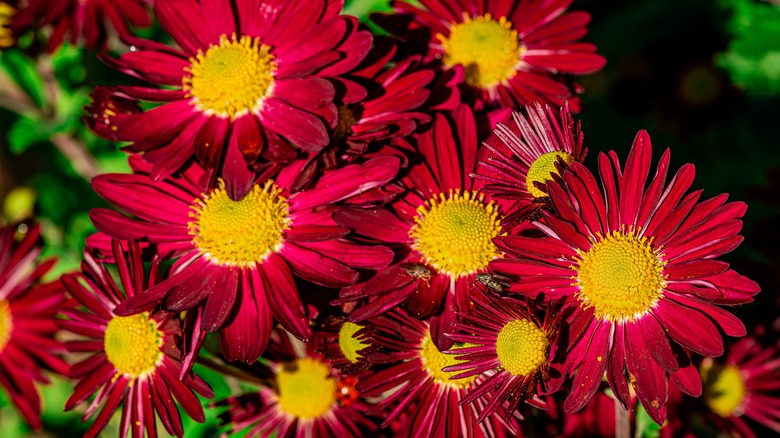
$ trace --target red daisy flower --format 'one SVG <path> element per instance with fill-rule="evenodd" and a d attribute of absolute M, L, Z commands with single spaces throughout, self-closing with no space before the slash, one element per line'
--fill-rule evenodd
<path fill-rule="evenodd" d="M 117 142 L 121 140 L 117 137 L 118 125 L 117 121 L 129 115 L 140 113 L 141 109 L 136 101 L 124 97 L 112 87 L 97 86 L 90 95 L 91 100 L 89 104 L 85 105 L 84 110 L 87 115 L 83 117 L 84 123 L 94 134 L 109 140 Z"/>
<path fill-rule="evenodd" d="M 274 330 L 267 360 L 256 364 L 261 374 L 273 376 L 273 384 L 269 387 L 262 387 L 258 393 L 250 393 L 218 402 L 216 406 L 227 406 L 228 410 L 220 415 L 222 422 L 228 426 L 232 432 L 237 432 L 248 428 L 248 436 L 267 437 L 273 436 L 284 437 L 357 437 L 376 430 L 376 425 L 363 415 L 368 406 L 360 400 L 351 400 L 345 403 L 340 396 L 341 382 L 350 378 L 340 374 L 328 361 L 312 351 L 310 344 L 305 345 L 281 330 Z"/>
<path fill-rule="evenodd" d="M 570 413 L 579 410 L 590 400 L 605 372 L 611 388 L 625 408 L 628 404 L 630 382 L 643 406 L 655 421 L 662 424 L 666 415 L 667 378 L 683 392 L 696 396 L 701 393 L 701 381 L 684 348 L 706 356 L 723 354 L 723 343 L 718 326 L 729 336 L 744 336 L 745 328 L 739 319 L 713 304 L 732 304 L 749 302 L 760 289 L 756 283 L 739 275 L 716 257 L 735 249 L 743 239 L 738 234 L 746 205 L 740 202 L 725 203 L 727 195 L 723 195 L 698 203 L 701 190 L 683 197 L 693 180 L 693 165 L 684 165 L 666 187 L 670 155 L 668 150 L 663 154 L 652 182 L 645 187 L 650 168 L 651 146 L 648 134 L 641 130 L 635 140 L 625 168 L 621 169 L 615 152 L 599 155 L 599 168 L 603 191 L 598 187 L 595 177 L 581 163 L 573 162 L 559 183 L 550 181 L 547 186 L 556 215 L 544 211 L 543 222 L 533 223 L 548 237 L 534 238 L 515 236 L 498 239 L 498 244 L 509 256 L 491 263 L 491 269 L 500 274 L 519 277 L 508 291 L 531 294 L 543 293 L 550 298 L 568 297 L 572 310 L 568 359 L 568 372 L 578 367 L 565 407 Z"/>
<path fill-rule="evenodd" d="M 559 75 L 564 74 L 580 75 L 594 72 L 605 66 L 605 59 L 596 53 L 594 44 L 576 42 L 586 34 L 590 16 L 587 12 L 565 12 L 573 0 L 518 1 L 512 0 L 420 0 L 420 7 L 404 1 L 391 2 L 398 15 L 377 18 L 385 28 L 405 39 L 425 45 L 426 59 L 440 59 L 446 68 L 461 66 L 465 69 L 465 82 L 475 89 L 481 100 L 509 107 L 529 104 L 536 101 L 549 102 L 560 107 L 568 98 L 574 111 L 579 111 L 579 100 L 572 92 L 582 89 Z"/>
<path fill-rule="evenodd" d="M 201 404 L 193 391 L 207 398 L 213 397 L 213 393 L 207 384 L 196 376 L 187 373 L 180 382 L 179 375 L 182 369 L 181 354 L 176 342 L 181 336 L 180 323 L 175 314 L 156 310 L 129 316 L 117 316 L 115 306 L 155 284 L 160 259 L 155 257 L 151 264 L 149 281 L 145 286 L 144 271 L 139 246 L 131 241 L 127 253 L 118 241 L 113 241 L 113 254 L 122 284 L 116 283 L 106 266 L 86 253 L 81 274 L 67 274 L 62 277 L 62 283 L 70 294 L 84 307 L 80 310 L 67 310 L 63 312 L 69 319 L 56 321 L 62 328 L 86 339 L 66 343 L 68 351 L 90 355 L 70 368 L 69 377 L 80 380 L 64 406 L 68 411 L 97 393 L 89 404 L 84 415 L 85 421 L 100 411 L 85 436 L 94 437 L 100 433 L 123 401 L 119 436 L 124 438 L 130 430 L 133 437 L 156 436 L 156 414 L 170 434 L 182 437 L 183 433 L 180 415 L 174 402 L 173 396 L 189 416 L 201 423 L 205 418 Z"/>
<path fill-rule="evenodd" d="M 6 390 L 12 402 L 30 425 L 37 430 L 41 427 L 41 401 L 34 382 L 48 383 L 49 379 L 44 375 L 43 370 L 51 370 L 61 374 L 67 374 L 67 365 L 58 355 L 64 351 L 63 345 L 54 338 L 57 328 L 54 322 L 56 313 L 62 308 L 70 305 L 59 282 L 40 284 L 40 280 L 52 267 L 56 261 L 51 259 L 36 265 L 36 260 L 41 251 L 39 226 L 21 225 L 0 227 L 0 383 Z M 24 236 L 17 240 L 17 231 Z"/>
<path fill-rule="evenodd" d="M 507 432 L 516 433 L 517 422 L 512 418 L 507 422 L 495 415 L 488 416 L 486 421 L 478 424 L 477 418 L 479 410 L 485 409 L 485 403 L 490 401 L 489 397 L 477 399 L 472 405 L 463 402 L 466 395 L 480 384 L 484 376 L 472 376 L 455 380 L 451 380 L 456 373 L 443 371 L 442 368 L 460 363 L 453 355 L 444 354 L 433 344 L 429 323 L 410 318 L 399 310 L 372 319 L 373 333 L 372 340 L 391 351 L 370 356 L 369 361 L 376 364 L 389 364 L 390 367 L 363 378 L 356 386 L 362 397 L 387 397 L 369 410 L 369 414 L 387 414 L 382 427 L 386 427 L 405 414 L 410 414 L 408 436 L 472 437 L 504 436 Z M 459 345 L 454 348 L 462 348 L 470 345 Z"/>
<path fill-rule="evenodd" d="M 337 79 L 344 91 L 343 96 L 337 97 L 338 121 L 332 134 L 330 144 L 318 154 L 310 157 L 311 162 L 298 181 L 298 185 L 305 187 L 318 176 L 319 169 L 331 169 L 343 164 L 353 162 L 360 156 L 375 156 L 379 154 L 391 154 L 397 152 L 382 142 L 383 147 L 376 148 L 368 155 L 370 145 L 391 139 L 405 137 L 413 133 L 418 125 L 428 123 L 431 117 L 425 113 L 416 111 L 429 99 L 430 91 L 426 88 L 434 78 L 433 70 L 419 68 L 420 62 L 419 57 L 409 57 L 386 68 L 396 54 L 396 46 L 387 39 L 380 39 L 372 49 L 364 62 L 347 76 Z"/>
<path fill-rule="evenodd" d="M 346 154 L 360 154 L 365 151 L 369 143 L 412 134 L 418 125 L 429 122 L 431 118 L 425 113 L 413 111 L 423 106 L 431 92 L 426 88 L 434 77 L 434 71 L 426 69 L 418 69 L 420 62 L 418 57 L 410 57 L 385 69 L 396 53 L 396 46 L 392 44 L 385 44 L 374 48 L 371 58 L 350 75 L 349 79 L 365 86 L 367 96 L 356 102 L 347 102 L 339 108 L 339 121 L 333 140 L 346 143 Z"/>
<path fill-rule="evenodd" d="M 583 163 L 588 148 L 583 147 L 583 137 L 579 123 L 575 125 L 567 104 L 561 107 L 558 115 L 548 106 L 543 107 L 538 102 L 533 106 L 526 106 L 527 117 L 518 112 L 512 114 L 513 122 L 510 127 L 502 123 L 498 123 L 494 133 L 486 142 L 487 156 L 480 161 L 477 174 L 472 177 L 485 182 L 484 191 L 498 198 L 520 201 L 520 207 L 505 219 L 508 224 L 527 219 L 539 219 L 539 209 L 549 207 L 549 199 L 545 186 L 546 182 L 553 179 L 553 175 L 559 175 L 559 167 L 564 163 L 568 165 L 575 161 Z"/>
<path fill-rule="evenodd" d="M 359 273 L 354 268 L 371 269 L 386 266 L 393 257 L 392 251 L 384 247 L 360 245 L 343 240 L 350 230 L 337 225 L 330 217 L 339 202 L 354 202 L 360 206 L 370 190 L 388 183 L 398 173 L 399 159 L 392 157 L 382 157 L 324 173 L 315 186 L 305 192 L 290 189 L 305 162 L 299 160 L 286 167 L 273 179 L 263 176 L 253 183 L 246 196 L 237 201 L 229 199 L 222 181 L 211 191 L 206 187 L 207 173 L 194 164 L 178 177 L 154 183 L 149 177 L 149 166 L 138 158 L 130 160 L 137 173 L 100 175 L 91 183 L 100 196 L 137 218 L 130 218 L 108 209 L 95 209 L 90 215 L 97 229 L 114 238 L 142 240 L 156 246 L 163 257 L 179 257 L 166 280 L 131 298 L 116 311 L 125 316 L 149 309 L 161 302 L 166 310 L 177 312 L 198 308 L 198 312 L 190 312 L 186 332 L 195 341 L 186 348 L 189 356 L 196 353 L 203 333 L 221 329 L 222 353 L 230 360 L 256 361 L 267 345 L 274 317 L 295 336 L 305 340 L 312 333 L 292 273 L 305 280 L 327 287 L 342 287 L 358 281 Z"/>
<path fill-rule="evenodd" d="M 488 262 L 502 255 L 491 240 L 501 234 L 502 206 L 479 191 L 480 184 L 467 177 L 476 164 L 478 146 L 475 121 L 472 112 L 463 104 L 452 113 L 454 125 L 442 114 L 438 114 L 431 128 L 415 137 L 421 160 L 415 164 L 401 182 L 406 191 L 400 195 L 385 209 L 348 208 L 334 214 L 334 220 L 361 235 L 396 248 L 402 261 L 380 271 L 366 283 L 344 291 L 345 297 L 357 293 L 376 299 L 351 314 L 351 319 L 356 322 L 370 318 L 403 302 L 411 315 L 420 318 L 432 317 L 431 324 L 437 346 L 444 350 L 453 342 L 443 335 L 455 317 L 455 311 L 468 309 L 468 291 L 477 274 L 486 270 Z"/>
<path fill-rule="evenodd" d="M 109 34 L 114 29 L 122 37 L 132 37 L 130 27 L 146 27 L 152 24 L 148 7 L 149 2 L 145 0 L 59 0 L 55 2 L 48 0 L 26 0 L 26 6 L 20 8 L 14 20 L 14 28 L 19 30 L 34 26 L 38 27 L 49 25 L 53 28 L 47 44 L 47 50 L 53 53 L 66 39 L 72 44 L 78 44 L 83 37 L 83 43 L 87 48 L 103 49 Z M 104 25 L 109 20 L 113 27 L 111 31 Z"/>
<path fill-rule="evenodd" d="M 322 355 L 333 367 L 346 374 L 354 374 L 365 370 L 372 365 L 366 360 L 370 354 L 377 350 L 377 346 L 370 340 L 371 327 L 352 323 L 345 317 L 329 317 L 324 324 L 323 328 L 313 334 L 312 343 L 314 350 Z"/>
<path fill-rule="evenodd" d="M 536 395 L 556 392 L 563 382 L 563 372 L 553 368 L 555 378 L 551 379 L 551 366 L 557 340 L 559 309 L 549 309 L 544 320 L 540 320 L 530 303 L 498 298 L 477 291 L 469 296 L 475 305 L 468 314 L 461 314 L 464 323 L 454 323 L 457 332 L 450 335 L 453 340 L 464 343 L 468 343 L 468 347 L 448 351 L 444 353 L 454 354 L 460 363 L 443 368 L 447 372 L 453 372 L 452 379 L 467 378 L 487 373 L 491 376 L 478 385 L 463 399 L 464 403 L 472 402 L 490 391 L 493 396 L 480 412 L 478 422 L 494 413 L 502 406 L 511 416 L 523 400 L 544 410 L 546 404 Z"/>
<path fill-rule="evenodd" d="M 336 0 L 321 0 L 305 2 L 285 2 L 273 0 L 242 0 L 234 3 L 226 0 L 168 0 L 155 3 L 155 11 L 163 29 L 169 32 L 182 50 L 174 49 L 152 41 L 131 40 L 135 50 L 124 54 L 118 59 L 102 58 L 110 65 L 126 73 L 166 88 L 126 86 L 117 87 L 126 95 L 140 101 L 163 102 L 159 107 L 126 118 L 119 128 L 117 137 L 134 143 L 128 150 L 145 153 L 145 159 L 155 164 L 152 176 L 156 179 L 169 175 L 183 165 L 194 153 L 206 168 L 215 168 L 223 161 L 225 145 L 240 150 L 247 163 L 254 163 L 261 155 L 273 161 L 291 156 L 285 139 L 304 150 L 317 152 L 330 142 L 328 129 L 335 127 L 338 115 L 333 103 L 335 88 L 327 78 L 338 76 L 355 68 L 367 54 L 372 38 L 368 31 L 357 31 L 357 19 L 339 15 L 343 2 Z M 241 199 L 244 193 L 233 193 L 232 185 L 227 185 L 232 199 Z M 227 166 L 246 168 L 243 161 L 228 161 Z"/>
<path fill-rule="evenodd" d="M 775 348 L 763 348 L 752 336 L 739 341 L 729 348 L 724 362 L 718 363 L 709 358 L 705 359 L 700 368 L 704 385 L 703 396 L 704 401 L 719 418 L 716 422 L 723 430 L 730 430 L 744 437 L 752 438 L 757 436 L 743 416 L 748 418 L 770 429 L 776 433 L 780 433 L 780 399 L 777 392 L 780 387 L 780 356 Z"/>

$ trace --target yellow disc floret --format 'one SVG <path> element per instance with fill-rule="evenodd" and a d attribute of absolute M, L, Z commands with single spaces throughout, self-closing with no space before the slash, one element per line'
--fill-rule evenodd
<path fill-rule="evenodd" d="M 489 262 L 500 255 L 492 240 L 501 234 L 501 219 L 496 205 L 492 202 L 486 203 L 483 195 L 477 192 L 463 192 L 450 190 L 449 197 L 442 193 L 427 201 L 425 205 L 418 207 L 415 219 L 416 224 L 410 229 L 410 237 L 414 238 L 413 247 L 423 255 L 425 263 L 446 274 L 455 277 L 471 274 L 486 267 Z"/>
<path fill-rule="evenodd" d="M 281 368 L 275 377 L 278 391 L 278 403 L 281 410 L 300 419 L 313 419 L 325 415 L 332 407 L 336 401 L 337 381 L 330 375 L 331 369 L 328 365 L 314 358 L 302 358 Z"/>
<path fill-rule="evenodd" d="M 6 300 L 0 300 L 0 353 L 2 352 L 10 339 L 13 328 L 13 322 L 11 310 L 9 304 Z"/>
<path fill-rule="evenodd" d="M 526 179 L 527 191 L 536 198 L 547 196 L 547 194 L 537 188 L 534 184 L 534 182 L 544 183 L 548 181 L 552 180 L 551 173 L 558 174 L 555 165 L 559 156 L 563 159 L 566 164 L 570 164 L 574 161 L 574 157 L 570 154 L 560 151 L 555 151 L 543 154 L 539 157 L 530 165 Z"/>
<path fill-rule="evenodd" d="M 16 12 L 16 10 L 7 3 L 0 1 L 0 48 L 11 47 L 14 43 L 13 33 L 10 27 L 11 21 Z"/>
<path fill-rule="evenodd" d="M 423 365 L 425 369 L 433 379 L 433 380 L 439 384 L 451 385 L 458 388 L 462 388 L 466 387 L 476 379 L 476 375 L 458 379 L 450 380 L 451 376 L 458 374 L 463 371 L 451 372 L 442 371 L 443 368 L 464 362 L 456 359 L 456 355 L 442 353 L 436 346 L 432 340 L 429 333 L 422 342 L 420 353 Z M 453 346 L 453 350 L 473 346 L 469 344 L 457 343 Z"/>
<path fill-rule="evenodd" d="M 162 358 L 163 354 L 161 348 L 163 341 L 163 333 L 158 329 L 157 322 L 150 318 L 148 312 L 126 317 L 114 317 L 109 321 L 104 334 L 104 350 L 108 360 L 116 369 L 118 374 L 128 375 L 134 378 L 140 377 L 155 370 Z"/>
<path fill-rule="evenodd" d="M 739 368 L 728 365 L 723 366 L 713 365 L 711 360 L 707 359 L 702 365 L 702 378 L 704 386 L 704 399 L 708 406 L 717 414 L 723 417 L 737 416 L 742 414 L 742 406 L 746 393 L 746 387 L 744 379 Z"/>
<path fill-rule="evenodd" d="M 546 361 L 548 342 L 545 334 L 534 322 L 524 319 L 518 319 L 509 322 L 502 328 L 497 337 L 496 344 L 496 351 L 500 366 L 513 375 L 526 376 L 538 369 Z"/>
<path fill-rule="evenodd" d="M 485 88 L 493 87 L 513 77 L 516 73 L 516 68 L 523 49 L 519 42 L 517 31 L 512 29 L 512 24 L 502 17 L 495 21 L 490 14 L 473 18 L 464 13 L 464 22 L 451 24 L 449 36 L 437 35 L 444 49 L 443 62 L 449 67 L 460 64 L 464 66 L 466 73 L 466 82 L 474 87 Z"/>
<path fill-rule="evenodd" d="M 369 346 L 368 344 L 362 342 L 354 336 L 363 327 L 348 321 L 343 323 L 339 331 L 338 342 L 343 355 L 351 362 L 356 363 L 362 356 L 357 352 Z"/>
<path fill-rule="evenodd" d="M 185 70 L 188 74 L 183 79 L 183 88 L 196 107 L 206 114 L 234 119 L 257 109 L 273 85 L 277 65 L 271 52 L 271 47 L 261 44 L 258 38 L 246 36 L 237 37 L 234 33 L 229 39 L 226 35 L 221 35 L 219 44 L 210 46 L 205 53 L 200 51 L 190 59 L 191 65 Z"/>
<path fill-rule="evenodd" d="M 631 230 L 627 232 L 614 231 L 592 243 L 591 248 L 586 252 L 578 250 L 579 259 L 575 285 L 579 286 L 578 298 L 585 307 L 594 307 L 597 318 L 615 321 L 632 321 L 643 316 L 662 298 L 665 281 L 663 270 L 665 263 L 646 237 L 639 237 Z"/>
<path fill-rule="evenodd" d="M 255 185 L 251 191 L 238 201 L 231 200 L 226 192 L 224 183 L 220 180 L 218 187 L 202 199 L 195 202 L 190 213 L 191 220 L 188 224 L 189 233 L 195 246 L 214 263 L 227 266 L 253 267 L 260 263 L 273 251 L 278 251 L 283 242 L 284 232 L 290 228 L 290 223 L 287 200 L 281 195 L 281 190 L 270 180 L 261 185 Z"/>

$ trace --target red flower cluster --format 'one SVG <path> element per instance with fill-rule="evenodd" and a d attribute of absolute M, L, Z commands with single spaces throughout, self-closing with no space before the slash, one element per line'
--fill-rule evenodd
<path fill-rule="evenodd" d="M 623 410 L 638 402 L 656 423 L 664 424 L 678 392 L 705 399 L 720 418 L 746 415 L 777 429 L 777 399 L 762 407 L 764 385 L 776 384 L 777 360 L 765 369 L 747 356 L 762 354 L 738 343 L 726 365 L 703 364 L 705 381 L 740 380 L 744 390 L 733 397 L 702 388 L 698 358 L 724 354 L 723 336 L 745 336 L 746 326 L 724 307 L 750 302 L 760 288 L 719 258 L 739 246 L 745 204 L 692 191 L 694 167 L 687 164 L 669 178 L 670 152 L 664 151 L 653 174 L 650 136 L 641 130 L 624 165 L 614 151 L 599 154 L 597 173 L 586 167 L 583 134 L 570 111 L 580 111 L 580 87 L 568 78 L 597 71 L 606 63 L 592 44 L 580 42 L 591 16 L 584 12 L 567 12 L 572 0 L 427 0 L 392 3 L 395 13 L 374 18 L 397 39 L 375 38 L 352 17 L 343 15 L 341 0 L 157 0 L 151 10 L 176 46 L 133 37 L 126 24 L 145 25 L 148 18 L 144 1 L 72 1 L 40 13 L 43 2 L 30 1 L 13 19 L 18 29 L 31 25 L 30 15 L 51 26 L 53 47 L 67 34 L 97 47 L 105 43 L 104 16 L 132 48 L 118 56 L 100 55 L 106 64 L 142 82 L 96 88 L 85 121 L 93 132 L 112 141 L 125 142 L 132 174 L 103 174 L 92 179 L 93 190 L 116 209 L 95 208 L 89 216 L 99 232 L 88 238 L 81 272 L 61 279 L 72 301 L 56 286 L 33 286 L 49 265 L 33 268 L 35 228 L 18 244 L 10 227 L 0 233 L 0 379 L 28 421 L 37 426 L 39 407 L 32 379 L 42 380 L 38 363 L 79 380 L 65 408 L 86 404 L 84 419 L 95 417 L 87 435 L 96 436 L 121 406 L 120 435 L 155 436 L 158 419 L 169 434 L 185 435 L 177 406 L 198 422 L 205 418 L 199 396 L 213 398 L 211 388 L 192 371 L 198 361 L 259 387 L 213 403 L 227 429 L 257 436 L 359 436 L 385 429 L 408 436 L 478 437 L 518 435 L 533 407 L 557 411 L 559 394 L 565 394 L 562 409 L 571 414 L 586 407 L 605 379 Z M 66 303 L 56 324 L 69 333 L 66 347 L 80 358 L 66 370 L 52 341 L 55 309 Z M 35 364 L 18 376 L 10 361 Z"/>

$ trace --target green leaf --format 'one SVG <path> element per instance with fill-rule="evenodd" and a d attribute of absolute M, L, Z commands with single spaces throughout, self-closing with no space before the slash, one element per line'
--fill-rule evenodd
<path fill-rule="evenodd" d="M 659 438 L 661 426 L 655 423 L 646 411 L 641 404 L 637 404 L 636 415 L 636 437 L 647 438 Z"/>
<path fill-rule="evenodd" d="M 780 95 L 780 7 L 767 3 L 762 3 L 750 0 L 726 0 L 722 2 L 731 10 L 733 15 L 728 27 L 734 36 L 727 51 L 716 56 L 716 64 L 729 71 L 733 82 L 751 96 L 764 98 Z"/>
<path fill-rule="evenodd" d="M 86 77 L 87 73 L 85 66 L 84 50 L 66 43 L 61 46 L 51 57 L 52 65 L 56 76 L 64 88 L 68 89 L 72 88 L 83 83 Z"/>
<path fill-rule="evenodd" d="M 52 134 L 56 131 L 56 125 L 50 121 L 44 121 L 32 118 L 26 116 L 22 116 L 14 123 L 7 136 L 9 144 L 9 151 L 14 154 L 21 154 L 35 144 L 47 142 Z"/>
<path fill-rule="evenodd" d="M 14 47 L 0 52 L 0 65 L 9 76 L 25 93 L 29 95 L 36 104 L 40 107 L 44 107 L 44 86 L 43 81 L 36 67 L 34 60 L 29 58 L 22 52 Z"/>

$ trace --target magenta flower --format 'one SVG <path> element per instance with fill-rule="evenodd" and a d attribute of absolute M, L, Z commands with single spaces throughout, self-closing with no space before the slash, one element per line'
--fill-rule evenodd
<path fill-rule="evenodd" d="M 450 331 L 456 310 L 465 310 L 468 306 L 468 291 L 475 280 L 475 274 L 486 271 L 489 261 L 502 256 L 492 239 L 501 234 L 501 221 L 504 204 L 492 200 L 480 190 L 481 185 L 467 176 L 475 169 L 478 142 L 474 115 L 464 104 L 453 112 L 451 121 L 441 113 L 437 115 L 430 129 L 414 136 L 420 157 L 400 183 L 405 191 L 384 209 L 347 208 L 337 212 L 333 217 L 338 223 L 354 230 L 357 234 L 395 248 L 400 254 L 400 262 L 378 271 L 376 275 L 363 284 L 348 289 L 344 294 L 368 297 L 374 299 L 350 315 L 355 323 L 369 318 L 403 303 L 410 315 L 419 318 L 431 318 L 434 343 L 443 350 L 448 349 L 453 342 L 443 334 Z"/>
<path fill-rule="evenodd" d="M 52 25 L 52 31 L 47 44 L 47 50 L 52 53 L 66 40 L 72 44 L 82 44 L 89 48 L 103 49 L 110 33 L 115 32 L 122 37 L 132 37 L 130 27 L 148 27 L 151 23 L 148 0 L 60 0 L 53 2 L 46 0 L 28 0 L 19 9 L 13 20 L 13 28 L 19 30 L 35 26 Z M 109 21 L 113 29 L 105 25 Z"/>
<path fill-rule="evenodd" d="M 372 319 L 370 323 L 373 327 L 372 341 L 388 350 L 369 357 L 370 362 L 389 366 L 362 379 L 356 386 L 362 397 L 377 397 L 384 395 L 383 399 L 369 410 L 368 414 L 383 415 L 385 419 L 381 427 L 387 427 L 398 420 L 409 428 L 403 436 L 469 437 L 513 436 L 517 434 L 517 423 L 511 412 L 498 411 L 510 418 L 506 421 L 498 415 L 489 415 L 484 422 L 478 423 L 478 412 L 483 411 L 491 399 L 490 395 L 475 400 L 473 404 L 464 403 L 465 397 L 485 380 L 485 375 L 474 375 L 458 379 L 452 379 L 458 373 L 443 371 L 443 368 L 461 363 L 452 355 L 445 354 L 434 345 L 429 323 L 410 318 L 404 312 L 395 311 Z M 465 348 L 471 345 L 458 343 L 452 352 Z"/>
<path fill-rule="evenodd" d="M 599 187 L 593 174 L 577 162 L 572 163 L 560 182 L 548 182 L 547 187 L 555 214 L 544 212 L 543 220 L 533 224 L 547 236 L 541 238 L 510 236 L 497 239 L 498 246 L 509 256 L 491 263 L 491 269 L 500 274 L 517 277 L 508 291 L 533 295 L 541 293 L 552 299 L 567 297 L 572 310 L 567 371 L 577 372 L 564 408 L 571 412 L 579 410 L 591 399 L 605 373 L 611 388 L 624 408 L 629 404 L 629 381 L 643 406 L 655 421 L 662 424 L 666 416 L 667 378 L 683 392 L 697 397 L 701 392 L 701 381 L 684 348 L 706 356 L 718 356 L 724 352 L 720 329 L 730 336 L 744 336 L 745 328 L 739 319 L 713 304 L 733 304 L 749 302 L 760 289 L 756 283 L 738 274 L 716 258 L 738 247 L 743 238 L 739 235 L 746 206 L 740 202 L 726 203 L 726 194 L 698 203 L 701 190 L 684 196 L 694 179 L 693 165 L 684 165 L 666 186 L 670 155 L 668 149 L 663 155 L 651 183 L 646 186 L 651 160 L 651 145 L 648 133 L 639 131 L 625 167 L 621 169 L 615 152 L 599 155 L 599 172 L 603 189 Z"/>
<path fill-rule="evenodd" d="M 153 178 L 160 179 L 176 171 L 194 154 L 207 169 L 222 166 L 225 147 L 240 151 L 245 160 L 227 160 L 226 179 L 234 178 L 228 173 L 242 170 L 262 156 L 272 161 L 294 157 L 287 141 L 308 152 L 317 152 L 330 142 L 329 130 L 336 127 L 338 112 L 333 102 L 336 88 L 327 78 L 336 77 L 355 68 L 366 55 L 373 39 L 368 31 L 357 31 L 357 19 L 340 15 L 342 1 L 279 2 L 270 0 L 214 1 L 168 0 L 155 2 L 155 11 L 163 29 L 168 31 L 181 49 L 175 49 L 152 41 L 131 40 L 135 50 L 123 54 L 119 59 L 103 58 L 112 67 L 161 87 L 123 86 L 116 87 L 127 96 L 140 101 L 161 102 L 160 106 L 125 119 L 116 134 L 123 140 L 134 142 L 128 150 L 145 153 L 145 159 L 154 164 Z M 245 195 L 227 184 L 232 199 L 241 199 Z"/>
<path fill-rule="evenodd" d="M 382 157 L 325 173 L 310 190 L 295 191 L 290 187 L 306 161 L 297 160 L 273 178 L 262 176 L 250 186 L 246 196 L 236 201 L 229 199 L 223 181 L 210 191 L 206 185 L 208 174 L 195 164 L 177 177 L 154 183 L 149 177 L 150 167 L 139 159 L 130 160 L 137 173 L 130 175 L 112 174 L 95 177 L 92 184 L 99 195 L 135 217 L 104 209 L 93 210 L 91 217 L 98 230 L 114 238 L 137 239 L 156 246 L 162 257 L 178 257 L 168 278 L 151 288 L 128 299 L 117 311 L 124 316 L 153 308 L 160 303 L 172 313 L 190 310 L 187 334 L 193 340 L 187 354 L 195 354 L 204 333 L 221 329 L 222 353 L 230 360 L 255 361 L 266 347 L 275 317 L 289 331 L 302 340 L 312 333 L 292 274 L 321 286 L 333 288 L 346 286 L 359 280 L 356 269 L 385 267 L 393 257 L 392 251 L 384 247 L 356 244 L 343 239 L 350 231 L 336 224 L 331 217 L 338 204 L 351 202 L 362 205 L 372 189 L 383 186 L 395 177 L 400 161 L 393 157 Z M 91 240 L 100 245 L 100 237 Z"/>
<path fill-rule="evenodd" d="M 575 124 L 566 102 L 557 115 L 549 106 L 542 107 L 538 102 L 533 105 L 526 106 L 526 115 L 516 112 L 512 114 L 512 121 L 497 124 L 494 134 L 484 143 L 488 153 L 479 161 L 477 173 L 473 177 L 484 182 L 483 190 L 497 198 L 518 201 L 518 205 L 504 221 L 509 224 L 526 219 L 539 219 L 540 209 L 549 207 L 549 198 L 546 190 L 546 182 L 552 180 L 555 175 L 559 175 L 558 167 L 570 165 L 573 161 L 583 163 L 588 149 L 583 146 L 583 137 L 579 123 Z"/>
<path fill-rule="evenodd" d="M 465 81 L 474 91 L 478 100 L 511 108 L 536 102 L 548 102 L 558 106 L 569 100 L 573 111 L 579 112 L 579 98 L 575 96 L 582 88 L 560 75 L 580 75 L 599 71 L 605 64 L 605 59 L 596 53 L 594 44 L 578 42 L 587 32 L 590 15 L 585 12 L 566 12 L 573 0 L 516 1 L 512 0 L 487 1 L 483 0 L 420 0 L 420 7 L 404 1 L 393 1 L 392 5 L 398 14 L 381 17 L 380 24 L 392 33 L 425 47 L 426 59 L 440 59 L 445 68 L 465 68 Z"/>
<path fill-rule="evenodd" d="M 376 431 L 376 425 L 364 415 L 369 406 L 362 400 L 345 400 L 339 395 L 344 382 L 355 380 L 335 370 L 327 359 L 312 351 L 311 343 L 304 345 L 281 330 L 274 330 L 268 352 L 272 352 L 262 364 L 256 364 L 259 374 L 272 377 L 273 385 L 261 387 L 258 393 L 248 393 L 218 402 L 217 405 L 229 408 L 219 417 L 234 433 L 248 428 L 248 436 L 267 438 L 272 436 L 285 437 L 309 437 L 316 438 L 368 436 Z"/>
<path fill-rule="evenodd" d="M 119 436 L 124 437 L 130 432 L 133 437 L 156 436 L 157 416 L 168 433 L 180 437 L 184 436 L 180 415 L 173 397 L 190 417 L 199 422 L 205 421 L 204 412 L 195 392 L 207 398 L 213 397 L 213 393 L 207 384 L 199 378 L 189 373 L 179 380 L 182 369 L 182 354 L 176 342 L 181 338 L 180 322 L 174 314 L 157 309 L 127 316 L 120 316 L 115 313 L 116 307 L 128 298 L 144 291 L 155 283 L 160 258 L 154 257 L 149 280 L 145 282 L 140 250 L 135 242 L 129 242 L 129 251 L 125 251 L 119 241 L 113 241 L 113 259 L 118 268 L 121 284 L 117 284 L 104 264 L 86 253 L 81 273 L 63 275 L 62 284 L 83 308 L 63 311 L 69 319 L 57 321 L 60 327 L 84 338 L 66 343 L 69 352 L 88 355 L 85 359 L 71 366 L 69 377 L 79 380 L 64 408 L 70 410 L 89 399 L 92 394 L 97 394 L 89 403 L 84 415 L 84 420 L 97 415 L 85 436 L 97 437 L 123 402 Z"/>
<path fill-rule="evenodd" d="M 755 438 L 761 431 L 751 429 L 749 419 L 760 424 L 776 433 L 780 433 L 780 400 L 776 391 L 780 386 L 780 357 L 776 348 L 763 348 L 752 336 L 740 340 L 727 349 L 725 360 L 717 361 L 706 358 L 700 368 L 703 381 L 703 399 L 716 418 L 715 423 L 722 430 L 728 430 L 741 436 Z"/>
<path fill-rule="evenodd" d="M 6 390 L 10 400 L 29 424 L 36 429 L 41 428 L 41 401 L 35 383 L 50 383 L 43 370 L 48 370 L 67 375 L 67 365 L 60 356 L 65 350 L 62 344 L 54 337 L 58 330 L 55 324 L 55 316 L 59 311 L 72 305 L 67 299 L 64 291 L 59 281 L 42 285 L 41 279 L 55 264 L 54 258 L 38 264 L 37 259 L 41 252 L 40 227 L 23 224 L 16 226 L 0 226 L 0 384 Z M 17 230 L 24 234 L 21 238 L 17 238 Z"/>

